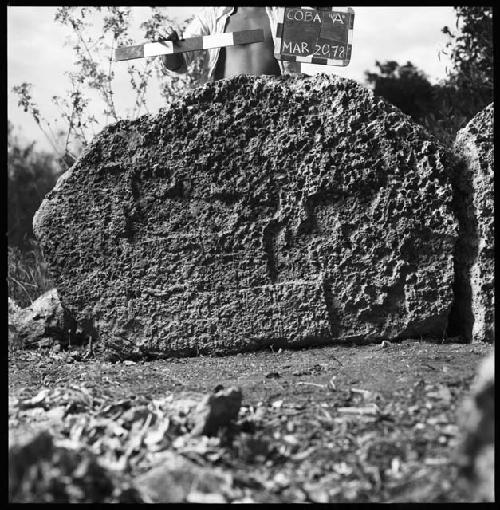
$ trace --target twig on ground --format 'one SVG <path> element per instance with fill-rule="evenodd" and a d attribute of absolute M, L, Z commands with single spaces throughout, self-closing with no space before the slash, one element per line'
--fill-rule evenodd
<path fill-rule="evenodd" d="M 328 386 L 326 385 L 316 383 L 308 382 L 298 382 L 297 385 L 310 385 L 318 387 L 325 389 Z"/>

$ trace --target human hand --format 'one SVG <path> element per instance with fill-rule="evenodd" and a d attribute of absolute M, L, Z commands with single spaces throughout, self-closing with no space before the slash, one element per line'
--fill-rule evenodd
<path fill-rule="evenodd" d="M 168 54 L 162 56 L 163 65 L 169 70 L 176 71 L 183 66 L 184 60 L 181 54 L 176 54 L 174 55 Z M 177 32 L 172 27 L 168 27 L 157 32 L 157 37 L 158 42 L 172 41 L 173 46 L 176 46 L 179 40 L 179 36 Z"/>
<path fill-rule="evenodd" d="M 164 30 L 160 30 L 157 35 L 157 37 L 159 42 L 164 41 L 172 41 L 175 45 L 179 40 L 179 36 L 177 32 L 173 29 L 169 27 L 170 28 L 168 28 Z"/>

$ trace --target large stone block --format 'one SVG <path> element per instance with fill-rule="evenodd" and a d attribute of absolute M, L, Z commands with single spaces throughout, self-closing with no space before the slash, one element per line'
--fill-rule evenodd
<path fill-rule="evenodd" d="M 34 228 L 55 278 L 61 299 L 80 324 L 86 324 L 106 347 L 130 354 L 169 355 L 243 351 L 271 345 L 299 345 L 443 335 L 453 297 L 454 266 L 453 257 L 457 231 L 449 179 L 448 152 L 422 128 L 400 111 L 349 79 L 319 75 L 312 77 L 239 77 L 208 84 L 189 93 L 155 116 L 119 122 L 106 128 L 47 196 L 34 219 Z"/>
<path fill-rule="evenodd" d="M 467 340 L 494 342 L 494 141 L 493 137 L 494 107 L 492 103 L 470 121 L 465 128 L 459 131 L 454 144 L 454 150 L 460 163 L 454 166 L 455 207 L 460 226 L 460 234 L 456 249 L 456 305 L 451 315 L 451 321 L 456 332 L 463 335 Z"/>

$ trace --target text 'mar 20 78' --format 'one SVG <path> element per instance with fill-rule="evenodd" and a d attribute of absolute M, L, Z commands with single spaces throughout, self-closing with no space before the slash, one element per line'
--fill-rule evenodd
<path fill-rule="evenodd" d="M 279 20 L 276 30 L 276 46 L 280 50 L 274 55 L 277 60 L 289 60 L 320 65 L 348 66 L 351 58 L 354 15 L 353 9 L 349 7 L 322 8 L 316 9 L 305 7 L 282 7 L 279 16 Z"/>

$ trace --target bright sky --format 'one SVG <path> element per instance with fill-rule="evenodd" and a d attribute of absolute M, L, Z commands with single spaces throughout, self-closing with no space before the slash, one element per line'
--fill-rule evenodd
<path fill-rule="evenodd" d="M 329 72 L 364 83 L 364 71 L 375 71 L 375 61 L 395 60 L 402 64 L 409 60 L 428 75 L 432 83 L 445 77 L 449 59 L 439 51 L 444 50 L 448 38 L 440 32 L 443 26 L 455 27 L 455 15 L 452 7 L 353 7 L 355 12 L 353 47 L 351 62 L 347 67 L 303 66 L 304 71 L 310 74 L 317 72 Z M 57 7 L 11 7 L 7 10 L 8 48 L 8 117 L 25 140 L 36 140 L 38 149 L 49 149 L 48 143 L 29 114 L 23 112 L 17 105 L 17 96 L 11 93 L 12 87 L 24 81 L 33 83 L 33 98 L 38 104 L 43 115 L 52 122 L 57 118 L 57 112 L 52 100 L 53 95 L 64 95 L 71 85 L 64 72 L 73 70 L 74 55 L 71 46 L 63 44 L 70 33 L 69 29 L 53 21 Z M 132 95 L 127 84 L 127 64 L 116 63 L 115 99 L 121 110 L 124 114 L 132 105 Z M 201 9 L 197 7 L 165 7 L 166 14 L 180 22 Z M 133 7 L 132 11 L 133 25 L 137 27 L 146 17 L 150 11 L 145 7 Z M 157 90 L 151 90 L 148 98 L 152 112 L 163 106 L 163 101 Z M 133 35 L 141 42 L 142 38 L 138 29 Z M 97 110 L 102 110 L 102 105 L 96 100 Z"/>

